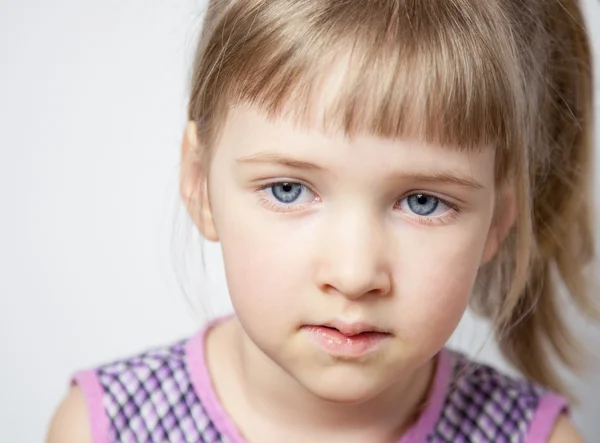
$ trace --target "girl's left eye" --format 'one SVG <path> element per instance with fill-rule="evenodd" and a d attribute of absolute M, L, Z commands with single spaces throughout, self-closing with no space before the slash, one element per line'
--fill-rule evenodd
<path fill-rule="evenodd" d="M 421 193 L 417 193 L 408 196 L 401 201 L 399 205 L 401 210 L 411 213 L 419 217 L 437 217 L 445 214 L 453 209 L 451 206 L 440 199 L 434 196 Z"/>

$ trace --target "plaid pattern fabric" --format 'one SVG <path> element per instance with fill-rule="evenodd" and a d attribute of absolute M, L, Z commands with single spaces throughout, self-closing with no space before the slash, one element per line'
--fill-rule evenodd
<path fill-rule="evenodd" d="M 215 443 L 227 443 L 226 439 L 219 434 L 202 405 L 192 385 L 185 362 L 185 340 L 170 347 L 154 350 L 129 359 L 101 367 L 97 370 L 98 377 L 104 392 L 104 406 L 110 422 L 109 436 L 110 442 L 155 442 L 186 443 L 190 442 Z"/>
<path fill-rule="evenodd" d="M 525 380 L 516 380 L 500 373 L 488 366 L 468 361 L 462 354 L 455 353 L 451 380 L 440 418 L 432 433 L 428 437 L 428 443 L 520 443 L 525 442 L 526 433 L 541 399 L 547 392 L 534 384 Z"/>
<path fill-rule="evenodd" d="M 172 442 L 228 443 L 227 437 L 221 435 L 211 420 L 210 413 L 202 404 L 192 384 L 186 362 L 185 348 L 186 340 L 172 346 L 150 351 L 133 358 L 103 366 L 96 370 L 103 392 L 104 407 L 109 420 L 109 441 L 114 442 Z M 453 353 L 450 381 L 441 414 L 437 422 L 427 433 L 427 443 L 523 443 L 529 425 L 545 391 L 529 382 L 515 380 L 501 374 L 488 366 L 472 363 L 459 353 Z"/>

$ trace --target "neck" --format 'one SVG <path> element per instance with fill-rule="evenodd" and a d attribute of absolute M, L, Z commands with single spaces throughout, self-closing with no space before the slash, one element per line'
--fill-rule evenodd
<path fill-rule="evenodd" d="M 238 389 L 244 392 L 242 403 L 246 403 L 245 411 L 251 411 L 253 427 L 262 422 L 294 434 L 298 432 L 305 435 L 308 429 L 322 436 L 332 433 L 352 435 L 360 441 L 396 441 L 414 422 L 420 407 L 426 399 L 435 366 L 433 361 L 428 362 L 424 367 L 405 375 L 390 388 L 370 399 L 363 402 L 348 404 L 332 402 L 318 397 L 303 387 L 300 383 L 263 353 L 246 335 L 236 319 L 231 322 L 230 345 L 227 349 L 237 349 L 231 353 L 230 367 Z"/>

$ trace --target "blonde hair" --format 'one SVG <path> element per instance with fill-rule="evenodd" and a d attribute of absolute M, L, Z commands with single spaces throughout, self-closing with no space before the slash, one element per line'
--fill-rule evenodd
<path fill-rule="evenodd" d="M 210 0 L 194 63 L 188 117 L 198 125 L 198 136 L 204 147 L 199 160 L 206 169 L 230 107 L 242 104 L 258 106 L 272 116 L 287 113 L 306 124 L 333 65 L 343 63 L 340 89 L 323 116 L 325 126 L 343 131 L 349 136 L 362 132 L 389 138 L 413 137 L 459 149 L 480 149 L 490 147 L 496 151 L 496 182 L 513 184 L 517 191 L 517 219 L 494 260 L 481 270 L 472 300 L 477 311 L 492 320 L 503 353 L 526 377 L 566 394 L 553 362 L 555 356 L 570 369 L 578 369 L 578 347 L 561 313 L 558 287 L 564 283 L 564 292 L 583 312 L 598 314 L 597 305 L 587 287 L 583 272 L 593 257 L 590 192 L 592 153 L 592 73 L 589 43 L 577 0 L 516 0 Z"/>

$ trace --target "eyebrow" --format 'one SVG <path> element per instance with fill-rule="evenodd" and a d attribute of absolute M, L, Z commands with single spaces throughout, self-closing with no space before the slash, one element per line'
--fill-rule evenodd
<path fill-rule="evenodd" d="M 324 168 L 313 163 L 287 157 L 272 153 L 258 153 L 237 159 L 236 162 L 241 166 L 248 164 L 275 164 L 285 166 L 296 169 L 313 170 L 323 170 Z"/>
<path fill-rule="evenodd" d="M 395 176 L 405 179 L 428 183 L 447 183 L 469 188 L 480 190 L 484 188 L 482 184 L 470 177 L 463 174 L 452 171 L 439 171 L 430 173 L 416 172 L 396 173 Z M 305 170 L 322 171 L 326 169 L 313 163 L 280 155 L 273 153 L 259 153 L 235 159 L 239 166 L 254 164 L 274 164 L 296 169 Z"/>
<path fill-rule="evenodd" d="M 426 173 L 412 173 L 400 174 L 406 178 L 410 178 L 416 181 L 427 182 L 450 183 L 477 190 L 480 190 L 484 188 L 482 184 L 472 178 L 462 174 L 448 171 L 440 171 L 442 172 Z"/>

